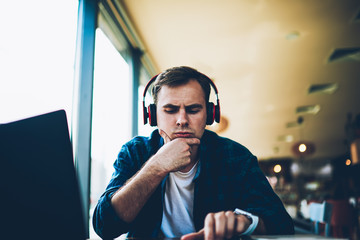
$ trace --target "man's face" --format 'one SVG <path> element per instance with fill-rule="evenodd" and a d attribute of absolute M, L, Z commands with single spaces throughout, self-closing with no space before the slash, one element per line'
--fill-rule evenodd
<path fill-rule="evenodd" d="M 203 135 L 206 124 L 206 106 L 204 93 L 199 83 L 195 80 L 190 80 L 189 82 L 183 85 L 175 87 L 163 86 L 158 94 L 157 111 L 157 122 L 158 128 L 164 131 L 171 139 L 191 137 L 200 139 Z"/>

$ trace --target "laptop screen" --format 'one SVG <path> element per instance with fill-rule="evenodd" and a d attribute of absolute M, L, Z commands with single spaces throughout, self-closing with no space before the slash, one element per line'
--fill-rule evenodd
<path fill-rule="evenodd" d="M 24 237 L 26 239 L 85 239 L 86 236 L 79 189 L 73 161 L 72 145 L 70 141 L 66 115 L 64 109 L 54 112 L 9 123 L 0 125 L 0 199 L 1 205 L 0 215 L 2 220 L 0 236 L 10 239 L 16 239 Z"/>

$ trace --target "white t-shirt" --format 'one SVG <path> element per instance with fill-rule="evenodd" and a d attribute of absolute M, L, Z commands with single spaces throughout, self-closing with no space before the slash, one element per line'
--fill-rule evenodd
<path fill-rule="evenodd" d="M 189 172 L 183 173 L 179 171 L 170 173 L 166 183 L 164 200 L 163 213 L 161 228 L 164 237 L 169 238 L 177 238 L 182 236 L 182 235 L 195 232 L 195 228 L 193 220 L 194 184 L 193 179 L 197 171 L 198 165 L 198 161 Z M 258 217 L 242 210 L 236 209 L 234 213 L 246 215 L 252 218 L 252 223 L 246 231 L 241 235 L 251 235 L 257 226 L 258 222 Z"/>
<path fill-rule="evenodd" d="M 179 171 L 170 173 L 168 178 L 166 181 L 165 195 L 164 198 L 163 215 L 161 229 L 165 237 L 170 238 L 180 237 L 185 234 L 195 232 L 195 228 L 193 220 L 193 208 L 194 184 L 193 179 L 197 171 L 198 161 L 189 172 L 183 173 Z"/>

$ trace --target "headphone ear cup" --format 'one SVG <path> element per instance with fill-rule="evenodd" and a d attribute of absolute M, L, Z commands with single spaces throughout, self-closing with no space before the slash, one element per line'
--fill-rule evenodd
<path fill-rule="evenodd" d="M 220 122 L 220 118 L 221 114 L 220 111 L 220 107 L 221 106 L 217 105 L 215 107 L 215 120 L 218 124 Z"/>
<path fill-rule="evenodd" d="M 149 120 L 150 126 L 157 126 L 156 110 L 156 105 L 154 104 L 150 104 L 148 108 L 148 109 Z"/>
<path fill-rule="evenodd" d="M 144 105 L 143 110 L 143 116 L 144 126 L 148 121 L 148 115 L 149 117 L 147 109 Z"/>
<path fill-rule="evenodd" d="M 209 102 L 207 105 L 207 119 L 206 123 L 207 125 L 211 125 L 214 121 L 215 113 L 215 107 L 213 103 Z"/>

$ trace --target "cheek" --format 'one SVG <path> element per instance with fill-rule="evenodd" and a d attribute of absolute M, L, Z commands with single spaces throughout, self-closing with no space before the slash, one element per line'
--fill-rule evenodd
<path fill-rule="evenodd" d="M 206 124 L 206 114 L 202 114 L 200 115 L 195 119 L 194 120 L 196 123 L 196 125 L 201 127 L 205 128 Z"/>
<path fill-rule="evenodd" d="M 196 134 L 198 138 L 201 138 L 205 130 L 206 126 L 206 118 L 205 120 L 201 119 L 198 123 L 196 129 L 197 134 Z"/>
<path fill-rule="evenodd" d="M 158 127 L 162 127 L 164 122 L 163 118 L 164 120 L 164 118 L 162 114 L 158 112 L 157 113 L 157 117 L 156 115 L 157 119 L 157 125 Z"/>
<path fill-rule="evenodd" d="M 163 129 L 164 130 L 165 130 L 167 126 L 171 125 L 171 122 L 174 120 L 170 117 L 172 116 L 167 115 L 162 112 L 157 112 L 157 125 L 158 127 Z"/>

